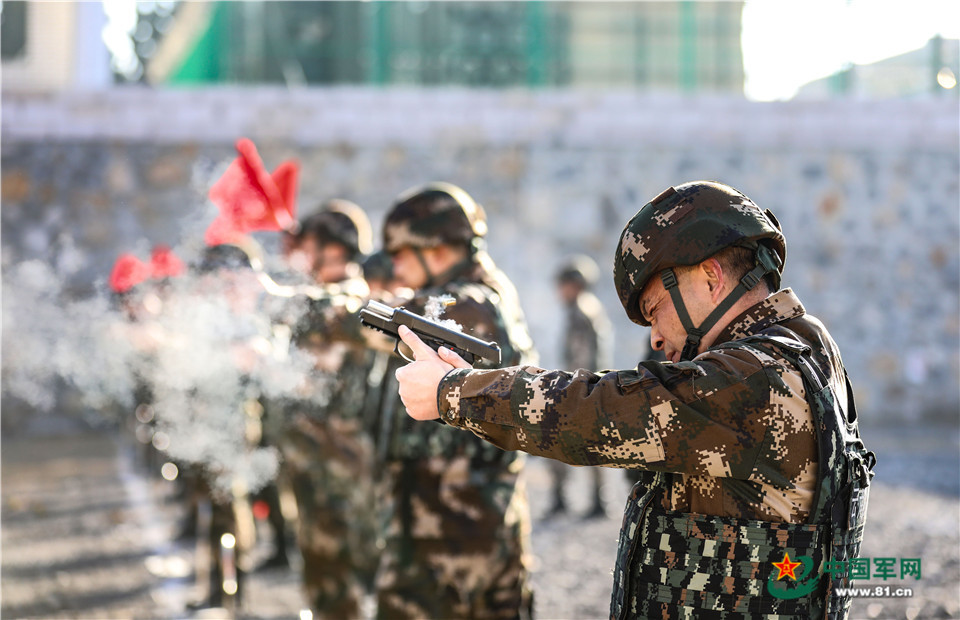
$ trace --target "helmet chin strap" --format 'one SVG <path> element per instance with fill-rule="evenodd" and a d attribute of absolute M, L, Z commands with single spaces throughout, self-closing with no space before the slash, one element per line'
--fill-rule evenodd
<path fill-rule="evenodd" d="M 421 248 L 417 247 L 412 249 L 424 271 L 426 278 L 425 282 L 421 288 L 430 288 L 446 282 L 468 269 L 473 263 L 473 258 L 476 252 L 468 252 L 467 256 L 462 260 L 456 263 L 445 271 L 439 274 L 432 273 L 423 255 Z"/>
<path fill-rule="evenodd" d="M 664 286 L 670 294 L 681 323 L 687 333 L 687 338 L 681 353 L 680 361 L 689 361 L 698 355 L 701 339 L 739 299 L 758 284 L 766 274 L 771 272 L 778 273 L 781 262 L 775 252 L 764 245 L 759 245 L 756 251 L 757 265 L 741 278 L 738 284 L 713 310 L 701 323 L 698 327 L 694 326 L 684 303 L 673 268 L 664 269 L 660 274 Z"/>
<path fill-rule="evenodd" d="M 433 286 L 435 278 L 430 269 L 423 255 L 421 248 L 417 247 L 412 248 L 414 254 L 417 258 L 425 274 L 426 280 L 421 288 L 429 288 Z"/>

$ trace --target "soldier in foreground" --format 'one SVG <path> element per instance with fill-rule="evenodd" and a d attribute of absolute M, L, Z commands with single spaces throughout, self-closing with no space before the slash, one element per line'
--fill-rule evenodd
<path fill-rule="evenodd" d="M 524 455 L 504 451 L 470 434 L 436 424 L 417 424 L 407 417 L 399 399 L 387 400 L 380 433 L 387 474 L 385 543 L 377 583 L 378 618 L 527 618 L 531 605 L 527 566 L 529 514 L 525 491 L 519 481 Z M 498 340 L 505 364 L 530 363 L 535 356 L 515 289 L 482 248 L 487 223 L 482 209 L 463 189 L 443 182 L 413 189 L 400 196 L 386 217 L 383 233 L 385 250 L 392 256 L 395 278 L 416 292 L 414 298 L 403 306 L 414 312 L 431 314 L 428 304 L 444 296 L 450 301 L 441 318 L 456 321 L 471 335 L 486 341 Z M 394 357 L 385 377 L 392 380 L 403 361 Z M 384 394 L 396 393 L 396 388 L 388 384 Z"/>
<path fill-rule="evenodd" d="M 852 392 L 836 345 L 821 322 L 809 315 L 791 289 L 778 290 L 787 245 L 776 219 L 734 188 L 712 182 L 693 182 L 669 188 L 646 205 L 625 225 L 613 265 L 616 287 L 625 311 L 634 322 L 650 326 L 652 348 L 664 351 L 669 362 L 644 361 L 634 369 L 600 373 L 553 371 L 527 366 L 493 370 L 473 370 L 445 350 L 436 353 L 402 330 L 418 361 L 398 371 L 401 397 L 412 417 L 423 420 L 441 418 L 446 424 L 469 430 L 504 449 L 520 450 L 574 464 L 634 468 L 656 472 L 650 485 L 637 484 L 626 505 L 614 575 L 611 617 L 678 618 L 847 617 L 851 600 L 837 590 L 848 584 L 849 561 L 859 555 L 874 457 L 860 441 Z"/>

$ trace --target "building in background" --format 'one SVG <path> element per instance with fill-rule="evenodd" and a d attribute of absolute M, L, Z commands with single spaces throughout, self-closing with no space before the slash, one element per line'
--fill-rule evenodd
<path fill-rule="evenodd" d="M 743 66 L 740 42 L 742 2 L 683 2 L 644 3 L 538 2 L 256 2 L 179 3 L 176 23 L 145 62 L 147 81 L 159 84 L 268 83 L 302 84 L 449 85 L 492 87 L 632 87 L 661 91 L 743 93 Z"/>
<path fill-rule="evenodd" d="M 797 99 L 824 99 L 838 97 L 850 97 L 876 99 L 922 97 L 930 95 L 960 97 L 960 89 L 957 85 L 960 74 L 960 40 L 937 36 L 930 39 L 924 47 L 870 64 L 854 65 L 827 77 L 808 83 L 800 88 L 796 96 Z"/>
<path fill-rule="evenodd" d="M 92 2 L 37 2 L 7 1 L 0 3 L 0 58 L 2 62 L 2 85 L 4 91 L 11 90 L 18 92 L 50 92 L 101 88 L 111 86 L 113 79 L 110 70 L 110 56 L 101 39 L 101 33 L 107 21 L 101 4 Z"/>
<path fill-rule="evenodd" d="M 114 83 L 147 83 L 158 87 L 268 84 L 294 86 L 364 85 L 368 86 L 613 89 L 668 93 L 742 95 L 744 86 L 743 33 L 744 1 L 605 2 L 405 1 L 399 2 L 293 1 L 24 2 L 0 1 L 3 91 L 26 93 L 105 88 Z M 923 48 L 868 65 L 856 65 L 802 87 L 797 98 L 959 96 L 958 40 L 935 37 Z"/>

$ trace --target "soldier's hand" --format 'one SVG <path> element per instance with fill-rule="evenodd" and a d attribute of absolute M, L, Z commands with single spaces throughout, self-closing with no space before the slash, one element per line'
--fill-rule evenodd
<path fill-rule="evenodd" d="M 430 420 L 440 417 L 437 405 L 437 390 L 442 379 L 452 368 L 471 368 L 468 363 L 449 349 L 441 348 L 439 354 L 427 345 L 406 326 L 400 326 L 398 331 L 403 342 L 409 346 L 413 353 L 415 361 L 397 370 L 396 375 L 399 382 L 399 394 L 410 416 L 418 420 Z"/>

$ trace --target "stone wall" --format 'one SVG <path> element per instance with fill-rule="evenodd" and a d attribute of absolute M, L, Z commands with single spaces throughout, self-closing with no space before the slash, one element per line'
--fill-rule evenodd
<path fill-rule="evenodd" d="M 205 191 L 233 155 L 232 144 L 239 135 L 253 138 L 269 168 L 290 156 L 302 161 L 300 213 L 329 196 L 347 197 L 367 208 L 376 229 L 392 198 L 402 189 L 429 180 L 449 180 L 469 190 L 489 211 L 491 254 L 518 286 L 544 365 L 557 365 L 560 313 L 551 281 L 559 260 L 572 251 L 591 254 L 609 275 L 614 246 L 625 222 L 644 202 L 670 184 L 696 179 L 717 179 L 736 186 L 779 217 L 790 244 L 784 282 L 798 291 L 810 312 L 823 319 L 841 345 L 865 418 L 901 423 L 934 417 L 956 421 L 960 370 L 960 189 L 958 185 L 960 126 L 954 100 L 753 103 L 731 99 L 691 99 L 612 92 L 325 89 L 166 91 L 133 88 L 47 97 L 4 94 L 2 105 L 2 237 L 4 265 L 36 256 L 58 265 L 77 294 L 88 293 L 104 279 L 118 252 L 137 249 L 142 257 L 153 243 L 168 243 L 189 258 L 212 216 Z M 609 276 L 598 287 L 618 330 L 616 365 L 631 366 L 646 352 L 646 333 L 623 318 Z"/>

